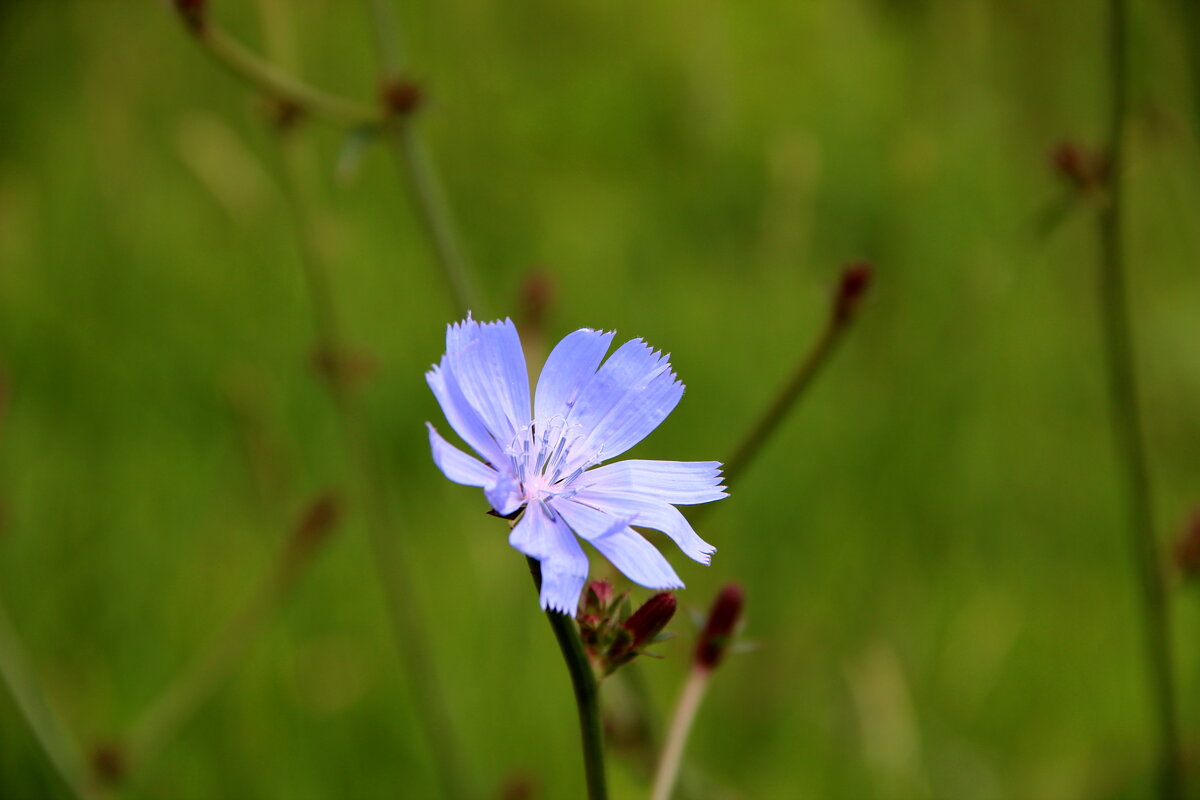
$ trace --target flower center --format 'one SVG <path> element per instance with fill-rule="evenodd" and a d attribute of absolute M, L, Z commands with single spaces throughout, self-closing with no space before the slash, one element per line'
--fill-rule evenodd
<path fill-rule="evenodd" d="M 587 438 L 580 431 L 582 425 L 569 423 L 563 416 L 556 416 L 544 421 L 536 420 L 519 430 L 506 452 L 510 459 L 511 473 L 520 485 L 523 498 L 528 502 L 572 497 L 581 487 L 573 485 L 585 470 L 603 460 L 600 450 L 590 454 L 581 462 L 572 457 L 572 450 L 578 450 L 580 443 Z"/>

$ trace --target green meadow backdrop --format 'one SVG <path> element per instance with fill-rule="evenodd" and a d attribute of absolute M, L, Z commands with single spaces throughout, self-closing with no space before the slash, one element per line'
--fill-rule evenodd
<path fill-rule="evenodd" d="M 1104 6 L 1084 0 L 816 0 L 809 2 L 455 0 L 394 3 L 408 71 L 425 96 L 415 119 L 439 171 L 482 292 L 476 317 L 528 319 L 528 276 L 553 289 L 541 328 L 550 343 L 577 327 L 608 328 L 666 350 L 687 390 L 677 411 L 631 455 L 680 460 L 726 458 L 821 328 L 842 266 L 866 258 L 876 277 L 843 346 L 759 457 L 699 525 L 719 551 L 707 569 L 663 548 L 687 584 L 663 659 L 637 664 L 659 727 L 685 676 L 698 612 L 728 580 L 748 594 L 744 637 L 760 647 L 721 666 L 690 743 L 684 786 L 694 798 L 1029 800 L 1150 797 L 1154 739 L 1120 473 L 1113 452 L 1097 308 L 1096 198 L 1077 198 L 1047 156 L 1059 141 L 1102 145 L 1108 102 Z M 315 330 L 278 139 L 263 96 L 225 71 L 192 42 L 168 2 L 8 0 L 0 19 L 0 602 L 47 696 L 85 753 L 104 753 L 252 595 L 312 498 L 334 490 L 344 515 L 235 669 L 122 796 L 154 798 L 436 798 L 440 787 L 391 627 L 362 511 L 360 477 L 313 361 Z M 329 295 L 364 371 L 353 392 L 392 517 L 388 536 L 421 619 L 470 781 L 486 797 L 582 797 L 576 716 L 565 671 L 521 558 L 477 490 L 448 483 L 429 460 L 424 421 L 446 427 L 422 374 L 442 353 L 445 324 L 458 318 L 401 172 L 381 143 L 348 144 L 343 128 L 301 119 L 286 142 L 310 216 L 303 232 L 329 271 Z M 1185 3 L 1137 2 L 1132 16 L 1127 215 L 1128 280 L 1162 553 L 1200 501 L 1200 156 Z M 374 103 L 378 69 L 364 6 L 332 0 L 210 0 L 210 14 L 233 36 L 330 91 Z M 7 691 L 0 691 L 0 797 L 70 797 Z M 1171 579 L 1182 726 L 1189 743 L 1200 737 L 1200 593 Z M 646 796 L 636 759 L 610 758 L 614 798 Z M 620 576 L 593 554 L 593 577 Z"/>

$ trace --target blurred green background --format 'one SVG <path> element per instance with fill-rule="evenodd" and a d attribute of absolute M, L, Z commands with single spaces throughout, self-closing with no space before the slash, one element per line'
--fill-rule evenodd
<path fill-rule="evenodd" d="M 666 349 L 688 390 L 678 410 L 632 455 L 668 459 L 724 459 L 822 325 L 840 266 L 859 257 L 875 263 L 877 279 L 844 348 L 760 458 L 702 524 L 719 553 L 707 570 L 664 548 L 688 585 L 680 604 L 702 610 L 722 583 L 738 579 L 748 591 L 746 636 L 762 649 L 730 659 L 717 676 L 690 745 L 688 781 L 699 798 L 1095 798 L 1148 796 L 1153 740 L 1119 474 L 1112 455 L 1096 311 L 1095 209 L 1081 203 L 1047 236 L 1038 221 L 1068 190 L 1046 158 L 1059 139 L 1099 144 L 1107 105 L 1103 4 L 1078 0 L 568 3 L 539 0 L 396 3 L 409 66 L 430 97 L 419 117 L 486 295 L 485 317 L 521 314 L 520 285 L 533 268 L 552 274 L 557 290 L 545 324 L 550 341 L 580 326 L 607 328 Z M 314 337 L 298 242 L 263 101 L 195 47 L 166 3 L 7 0 L 0 8 L 0 358 L 7 403 L 0 425 L 0 596 L 50 697 L 85 746 L 117 739 L 254 590 L 304 506 L 330 486 L 346 499 L 347 518 L 225 685 L 146 770 L 136 798 L 434 797 L 438 786 L 391 636 L 337 416 L 309 363 Z M 400 175 L 384 146 L 369 146 L 353 176 L 337 175 L 344 131 L 314 120 L 293 132 L 314 241 L 331 269 L 331 293 L 351 343 L 376 365 L 357 393 L 396 521 L 392 533 L 424 615 L 473 781 L 494 798 L 509 775 L 531 775 L 542 798 L 582 796 L 575 713 L 565 672 L 521 559 L 476 490 L 449 484 L 429 461 L 423 421 L 442 417 L 422 378 L 455 314 Z M 1157 508 L 1165 541 L 1200 500 L 1200 164 L 1185 38 L 1175 5 L 1146 1 L 1135 5 L 1128 183 L 1130 283 Z M 316 85 L 371 102 L 377 78 L 368 17 L 355 2 L 212 2 L 214 18 L 253 49 L 280 54 Z M 68 796 L 5 691 L 0 693 L 0 797 Z M 1195 741 L 1200 597 L 1173 586 L 1184 730 Z M 683 612 L 662 661 L 640 664 L 659 721 L 672 707 L 695 631 Z M 615 798 L 645 796 L 636 769 L 612 759 Z M 593 576 L 612 571 L 593 555 Z"/>

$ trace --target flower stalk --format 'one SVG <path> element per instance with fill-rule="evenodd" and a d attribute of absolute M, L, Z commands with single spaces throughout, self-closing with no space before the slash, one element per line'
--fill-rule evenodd
<path fill-rule="evenodd" d="M 546 615 L 565 661 L 572 683 L 579 720 L 588 800 L 607 800 L 607 791 L 604 762 L 604 749 L 602 721 L 599 705 L 599 690 L 598 683 L 580 638 L 574 617 L 546 608 Z M 526 557 L 536 589 L 540 594 L 542 587 L 541 563 L 536 558 Z"/>
<path fill-rule="evenodd" d="M 311 86 L 248 49 L 212 21 L 204 3 L 180 2 L 175 3 L 185 25 L 198 45 L 221 65 L 241 80 L 280 101 L 285 101 L 310 114 L 337 122 L 355 125 L 379 125 L 384 117 L 382 110 Z"/>
<path fill-rule="evenodd" d="M 4 607 L 0 604 L 0 677 L 7 686 L 17 709 L 24 718 L 38 744 L 55 770 L 77 800 L 91 800 L 99 795 L 89 780 L 85 764 L 76 742 L 46 696 L 43 688 L 28 660 Z"/>
<path fill-rule="evenodd" d="M 745 599 L 744 592 L 738 584 L 731 583 L 726 585 L 716 597 L 696 646 L 691 670 L 682 690 L 667 731 L 664 747 L 656 770 L 651 795 L 652 800 L 669 800 L 676 784 L 686 746 L 696 715 L 705 695 L 713 673 L 723 660 L 740 621 Z"/>
<path fill-rule="evenodd" d="M 293 218 L 316 344 L 315 366 L 330 396 L 352 468 L 356 473 L 354 481 L 374 564 L 384 596 L 385 608 L 393 639 L 408 682 L 418 722 L 431 749 L 438 780 L 446 797 L 459 800 L 476 796 L 463 761 L 461 743 L 444 699 L 445 694 L 437 668 L 432 659 L 428 633 L 392 536 L 396 528 L 352 384 L 356 371 L 344 340 L 329 273 L 313 235 L 317 218 L 302 187 L 300 142 L 291 137 L 288 125 L 279 127 L 280 169 L 284 194 Z"/>
<path fill-rule="evenodd" d="M 1108 202 L 1102 206 L 1098 219 L 1100 254 L 1100 310 L 1111 407 L 1110 419 L 1118 459 L 1126 483 L 1129 539 L 1139 588 L 1152 705 L 1157 716 L 1159 797 L 1163 800 L 1178 800 L 1184 796 L 1179 726 L 1176 709 L 1176 691 L 1170 639 L 1170 609 L 1160 562 L 1136 373 L 1134 349 L 1126 288 L 1123 233 L 1125 140 L 1124 130 L 1128 101 L 1128 5 L 1126 0 L 1109 0 L 1109 86 L 1111 93 L 1108 133 Z"/>
<path fill-rule="evenodd" d="M 473 311 L 482 315 L 485 311 L 472 268 L 466 256 L 441 182 L 421 136 L 414 126 L 413 113 L 417 105 L 401 106 L 389 101 L 398 85 L 416 87 L 402 77 L 401 55 L 393 8 L 388 0 L 365 0 L 380 64 L 381 84 L 384 106 L 389 111 L 385 124 L 385 137 L 395 153 L 407 184 L 410 188 L 420 218 L 448 287 L 456 310 L 461 314 Z"/>
<path fill-rule="evenodd" d="M 266 625 L 275 615 L 278 607 L 298 578 L 337 527 L 340 516 L 340 505 L 334 495 L 327 493 L 316 498 L 304 512 L 269 571 L 246 603 L 235 613 L 189 666 L 168 687 L 133 726 L 123 745 L 103 751 L 108 755 L 94 759 L 99 778 L 110 783 L 121 783 L 150 763 L 180 729 L 227 679 Z"/>
<path fill-rule="evenodd" d="M 789 379 L 780 390 L 771 404 L 744 437 L 725 464 L 724 475 L 731 485 L 753 461 L 799 399 L 803 396 L 832 355 L 848 329 L 868 289 L 872 276 L 872 270 L 869 264 L 861 262 L 846 267 L 842 273 L 830 307 L 830 313 L 820 334 L 808 352 L 800 361 Z"/>

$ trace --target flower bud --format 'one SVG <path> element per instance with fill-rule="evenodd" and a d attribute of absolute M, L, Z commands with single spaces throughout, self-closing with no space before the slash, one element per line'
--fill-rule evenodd
<path fill-rule="evenodd" d="M 863 260 L 847 266 L 842 272 L 834 302 L 834 322 L 839 325 L 844 324 L 852 318 L 858 307 L 870 284 L 872 276 L 872 266 Z"/>
<path fill-rule="evenodd" d="M 652 597 L 624 622 L 622 627 L 630 633 L 633 649 L 637 649 L 653 641 L 663 630 L 675 614 L 677 604 L 675 596 L 669 592 L 662 592 Z"/>
<path fill-rule="evenodd" d="M 669 592 L 663 592 L 652 597 L 624 621 L 614 633 L 612 642 L 601 661 L 602 674 L 607 675 L 629 662 L 639 655 L 646 654 L 643 647 L 663 638 L 663 631 L 675 613 L 677 604 L 674 595 Z"/>
<path fill-rule="evenodd" d="M 341 505 L 338 497 L 332 492 L 326 492 L 319 496 L 306 508 L 295 529 L 293 541 L 297 547 L 310 548 L 321 544 L 337 525 L 341 516 Z"/>
<path fill-rule="evenodd" d="M 718 594 L 711 609 L 704 629 L 697 644 L 695 654 L 695 663 L 698 668 L 712 670 L 721 662 L 740 620 L 745 599 L 744 590 L 736 583 L 729 583 Z"/>
<path fill-rule="evenodd" d="M 1175 564 L 1185 580 L 1195 580 L 1200 574 L 1200 508 L 1193 512 L 1191 519 L 1175 542 L 1173 550 Z"/>
<path fill-rule="evenodd" d="M 384 106 L 390 114 L 398 116 L 407 116 L 415 112 L 424 102 L 424 94 L 420 85 L 409 79 L 398 77 L 386 79 L 380 90 L 380 96 Z"/>
<path fill-rule="evenodd" d="M 184 23 L 192 33 L 203 33 L 207 18 L 207 0 L 174 0 L 174 5 Z"/>
<path fill-rule="evenodd" d="M 1075 142 L 1065 141 L 1057 145 L 1050 153 L 1051 166 L 1058 175 L 1078 190 L 1089 190 L 1100 186 L 1107 180 L 1109 172 L 1109 159 L 1102 153 Z"/>

